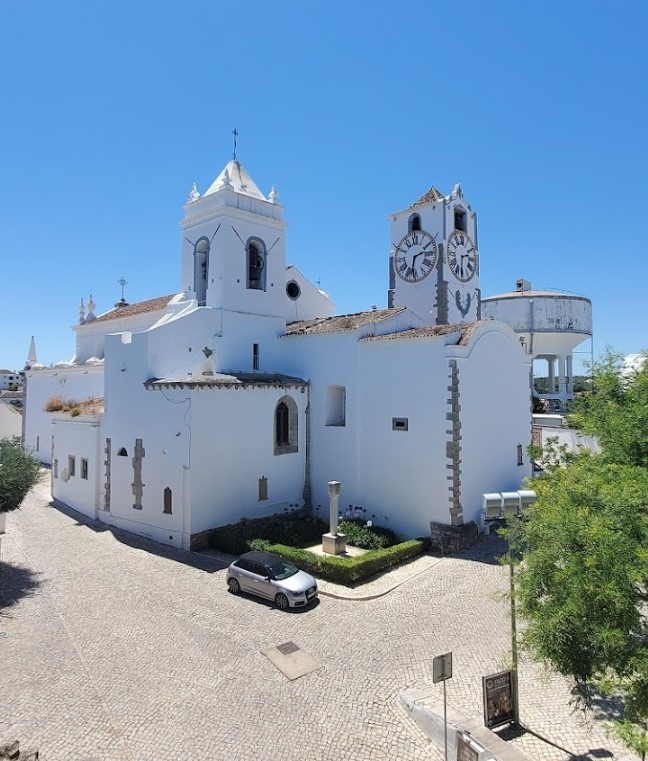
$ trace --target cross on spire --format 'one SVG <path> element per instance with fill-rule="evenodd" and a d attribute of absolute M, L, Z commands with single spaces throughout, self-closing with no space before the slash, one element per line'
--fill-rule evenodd
<path fill-rule="evenodd" d="M 235 160 L 236 162 L 237 156 L 236 152 L 237 148 L 237 138 L 239 133 L 238 132 L 236 128 L 232 131 L 233 137 L 233 160 Z"/>

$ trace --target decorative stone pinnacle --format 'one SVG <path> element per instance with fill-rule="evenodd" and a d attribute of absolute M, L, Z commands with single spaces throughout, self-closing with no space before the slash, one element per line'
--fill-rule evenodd
<path fill-rule="evenodd" d="M 84 324 L 85 322 L 85 309 L 84 300 L 85 299 L 81 298 L 79 308 L 79 324 Z"/>
<path fill-rule="evenodd" d="M 270 192 L 269 197 L 270 202 L 276 204 L 279 202 L 279 195 L 274 184 L 273 185 Z"/>
<path fill-rule="evenodd" d="M 233 187 L 229 174 L 227 170 L 225 170 L 222 181 L 220 187 L 220 189 L 229 188 L 227 189 L 232 189 Z"/>
<path fill-rule="evenodd" d="M 188 204 L 197 200 L 201 197 L 200 193 L 197 188 L 196 182 L 193 182 L 187 201 Z"/>

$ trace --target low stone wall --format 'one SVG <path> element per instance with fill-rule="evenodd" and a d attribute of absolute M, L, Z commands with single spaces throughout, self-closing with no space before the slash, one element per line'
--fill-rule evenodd
<path fill-rule="evenodd" d="M 433 522 L 430 523 L 430 531 L 431 551 L 438 552 L 444 555 L 456 552 L 469 548 L 478 539 L 479 529 L 474 520 L 459 526 L 454 526 Z"/>
<path fill-rule="evenodd" d="M 244 540 L 266 535 L 269 527 L 281 520 L 289 519 L 312 514 L 306 507 L 286 513 L 260 517 L 251 519 L 243 519 L 237 523 L 213 528 L 197 533 L 191 535 L 190 542 L 190 549 L 193 551 L 203 550 L 211 547 L 210 540 L 217 532 L 224 530 L 229 530 L 239 535 L 243 541 Z"/>

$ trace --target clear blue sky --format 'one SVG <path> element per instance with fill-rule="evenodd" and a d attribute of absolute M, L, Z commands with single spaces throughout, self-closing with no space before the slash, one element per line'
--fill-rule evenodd
<path fill-rule="evenodd" d="M 593 299 L 596 354 L 608 343 L 626 353 L 648 348 L 644 303 L 648 269 L 647 245 L 648 165 L 646 144 L 648 3 L 642 0 L 619 3 L 579 0 L 543 2 L 406 0 L 366 3 L 332 0 L 262 2 L 78 0 L 26 0 L 0 4 L 1 161 L 0 188 L 3 316 L 0 337 L 0 366 L 22 369 L 33 333 L 41 362 L 72 358 L 79 299 L 93 293 L 99 313 L 119 299 L 118 278 L 126 277 L 129 302 L 180 290 L 180 233 L 177 224 L 193 180 L 203 192 L 231 157 L 231 129 L 240 131 L 238 156 L 264 193 L 276 183 L 288 222 L 287 260 L 331 293 L 340 313 L 386 305 L 389 238 L 386 214 L 407 207 L 433 184 L 447 194 L 458 181 L 479 217 L 482 292 L 487 296 L 509 290 L 523 276 L 539 288 L 561 288 Z"/>

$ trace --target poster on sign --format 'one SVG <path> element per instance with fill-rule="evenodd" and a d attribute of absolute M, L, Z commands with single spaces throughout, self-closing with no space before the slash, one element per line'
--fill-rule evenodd
<path fill-rule="evenodd" d="M 490 729 L 508 723 L 516 721 L 517 714 L 516 709 L 516 698 L 514 684 L 513 671 L 509 670 L 492 675 L 483 677 L 484 722 L 486 727 Z"/>
<path fill-rule="evenodd" d="M 462 732 L 457 733 L 456 751 L 457 749 L 456 757 L 456 761 L 479 761 L 480 753 L 475 744 L 471 742 L 469 738 L 465 736 Z"/>

